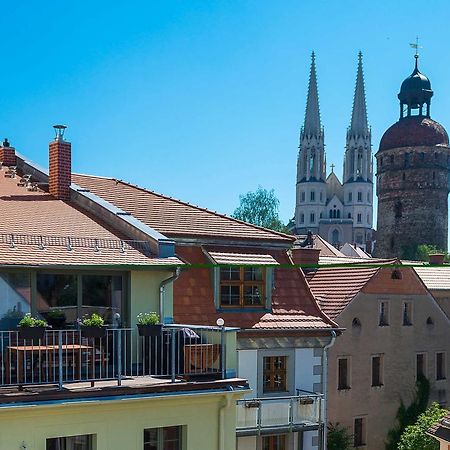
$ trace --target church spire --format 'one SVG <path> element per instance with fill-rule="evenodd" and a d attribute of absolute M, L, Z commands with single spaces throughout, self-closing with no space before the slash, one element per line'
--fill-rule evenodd
<path fill-rule="evenodd" d="M 369 131 L 367 116 L 364 81 L 362 61 L 362 54 L 360 50 L 358 57 L 358 63 L 357 74 L 354 97 L 351 124 L 349 130 L 349 134 L 356 136 L 367 136 Z"/>
<path fill-rule="evenodd" d="M 321 131 L 321 126 L 318 95 L 317 80 L 315 60 L 315 54 L 316 53 L 312 52 L 311 57 L 311 65 L 309 81 L 307 102 L 305 116 L 303 131 L 306 135 L 314 135 L 318 136 Z"/>

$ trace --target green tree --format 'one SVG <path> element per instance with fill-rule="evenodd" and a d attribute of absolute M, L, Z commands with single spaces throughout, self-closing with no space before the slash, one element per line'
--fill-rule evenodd
<path fill-rule="evenodd" d="M 429 260 L 429 255 L 435 253 L 442 253 L 446 255 L 444 260 L 448 261 L 449 257 L 449 256 L 446 252 L 439 249 L 436 246 L 427 244 L 422 244 L 418 246 L 417 245 L 416 254 L 416 258 L 421 261 L 425 261 L 428 262 Z"/>
<path fill-rule="evenodd" d="M 401 401 L 397 414 L 395 427 L 388 431 L 386 446 L 386 450 L 398 450 L 398 446 L 401 436 L 406 428 L 406 427 L 415 423 L 420 415 L 426 410 L 428 404 L 430 389 L 430 383 L 423 375 L 417 379 L 414 399 L 408 407 Z"/>
<path fill-rule="evenodd" d="M 278 215 L 279 201 L 275 194 L 273 189 L 269 191 L 259 186 L 255 192 L 249 192 L 244 195 L 239 195 L 240 204 L 238 208 L 236 208 L 232 216 L 237 219 L 256 225 L 282 232 L 288 232 L 287 227 L 283 224 Z"/>
<path fill-rule="evenodd" d="M 415 424 L 407 426 L 400 439 L 398 450 L 439 450 L 439 444 L 437 440 L 426 434 L 426 431 L 435 423 L 444 417 L 449 412 L 437 403 L 433 403 L 424 413 L 420 414 Z"/>
<path fill-rule="evenodd" d="M 328 450 L 350 450 L 353 446 L 353 436 L 351 435 L 346 427 L 342 426 L 338 423 L 329 423 L 327 427 L 327 446 Z"/>

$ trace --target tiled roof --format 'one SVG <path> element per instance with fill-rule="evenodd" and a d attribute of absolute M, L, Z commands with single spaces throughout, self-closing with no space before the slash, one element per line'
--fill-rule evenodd
<path fill-rule="evenodd" d="M 450 290 L 450 267 L 442 267 L 425 266 L 421 267 L 414 267 L 414 269 L 425 285 L 429 290 Z"/>
<path fill-rule="evenodd" d="M 319 255 L 319 265 L 323 266 L 328 265 L 374 265 L 372 266 L 395 264 L 400 262 L 396 259 L 369 258 L 350 257 L 346 256 L 339 257 L 327 256 L 323 256 Z"/>
<path fill-rule="evenodd" d="M 321 257 L 325 256 L 330 257 L 344 257 L 345 255 L 323 238 L 319 235 L 313 235 L 313 248 L 319 249 Z M 302 241 L 306 239 L 307 235 L 296 235 L 296 240 L 293 247 L 299 246 Z"/>
<path fill-rule="evenodd" d="M 93 265 L 120 265 L 179 264 L 178 259 L 154 259 L 146 253 L 128 245 L 122 246 L 122 241 L 128 237 L 113 229 L 107 224 L 69 202 L 61 201 L 42 191 L 29 191 L 24 187 L 18 186 L 19 178 L 6 178 L 4 168 L 0 173 L 0 207 L 1 215 L 0 238 L 0 265 L 42 266 Z M 98 249 L 86 242 L 99 241 Z"/>
<path fill-rule="evenodd" d="M 138 219 L 168 237 L 182 237 L 191 236 L 246 240 L 281 241 L 288 245 L 293 241 L 294 237 L 252 225 L 200 207 L 129 184 L 120 180 L 84 175 L 73 174 L 72 179 L 74 183 L 90 191 L 131 214 Z"/>
<path fill-rule="evenodd" d="M 442 419 L 429 428 L 427 431 L 429 434 L 446 442 L 450 445 L 450 412 Z"/>
<path fill-rule="evenodd" d="M 318 300 L 320 306 L 323 312 L 332 319 L 335 319 L 363 287 L 375 274 L 380 269 L 377 267 L 369 267 L 362 265 L 359 267 L 335 267 L 331 268 L 323 267 L 307 273 L 306 278 L 314 295 Z"/>
<path fill-rule="evenodd" d="M 250 265 L 254 266 L 265 265 L 278 265 L 279 263 L 270 255 L 265 254 L 245 253 L 212 252 L 208 252 L 208 254 L 216 264 L 239 265 Z"/>
<path fill-rule="evenodd" d="M 214 323 L 220 317 L 224 318 L 226 326 L 235 326 L 243 329 L 274 330 L 306 330 L 329 329 L 337 325 L 325 316 L 318 306 L 307 284 L 303 274 L 292 262 L 284 250 L 260 250 L 269 253 L 281 266 L 274 269 L 275 288 L 272 293 L 272 312 L 261 310 L 242 309 L 225 310 L 217 311 L 214 302 L 214 293 L 210 269 L 207 267 L 208 259 L 199 246 L 178 246 L 175 251 L 185 262 L 197 265 L 182 273 L 179 279 L 174 283 L 174 317 L 176 322 L 197 324 Z M 216 248 L 207 250 L 213 252 L 220 252 L 221 248 Z M 245 253 L 245 249 L 240 248 L 239 253 Z"/>

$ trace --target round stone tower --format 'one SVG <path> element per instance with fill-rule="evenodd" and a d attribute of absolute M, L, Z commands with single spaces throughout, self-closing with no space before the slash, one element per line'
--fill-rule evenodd
<path fill-rule="evenodd" d="M 384 133 L 376 156 L 377 164 L 377 175 L 378 217 L 375 253 L 376 257 L 399 257 L 405 259 L 415 259 L 417 246 L 423 244 L 433 245 L 442 250 L 447 251 L 449 177 L 450 157 L 449 138 L 443 126 L 430 118 L 430 104 L 433 93 L 429 79 L 418 70 L 418 55 L 416 54 L 415 70 L 402 84 L 398 97 L 400 101 L 400 119 Z"/>

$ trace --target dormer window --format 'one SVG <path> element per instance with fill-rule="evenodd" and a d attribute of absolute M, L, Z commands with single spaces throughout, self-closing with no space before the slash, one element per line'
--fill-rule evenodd
<path fill-rule="evenodd" d="M 259 267 L 222 267 L 220 270 L 220 303 L 222 307 L 236 306 L 239 307 L 257 307 L 264 306 L 265 300 L 265 268 Z"/>

